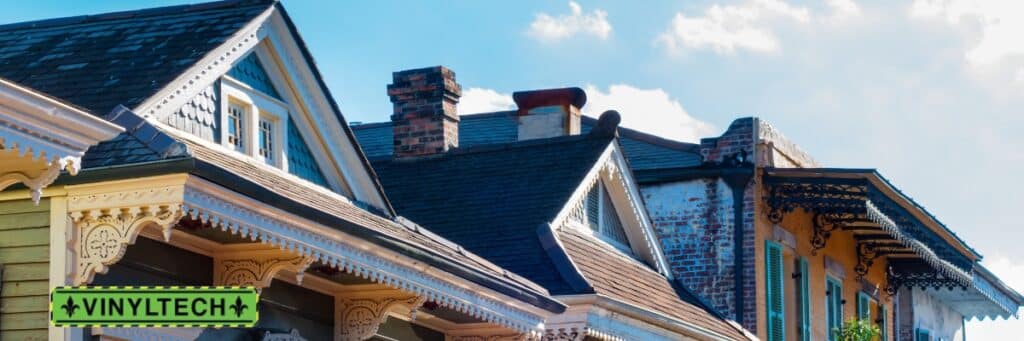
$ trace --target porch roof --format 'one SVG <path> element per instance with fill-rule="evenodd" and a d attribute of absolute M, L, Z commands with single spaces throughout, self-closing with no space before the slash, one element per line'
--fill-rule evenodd
<path fill-rule="evenodd" d="M 764 184 L 768 190 L 769 219 L 779 222 L 784 214 L 799 208 L 814 213 L 815 236 L 812 242 L 818 249 L 823 246 L 831 232 L 841 230 L 852 231 L 856 240 L 859 263 L 855 270 L 863 276 L 873 259 L 884 256 L 889 258 L 888 281 L 890 294 L 902 285 L 920 287 L 939 297 L 966 316 L 973 317 L 1006 316 L 1014 314 L 1022 301 L 1020 295 L 978 264 L 981 256 L 919 204 L 911 199 L 873 169 L 805 168 L 765 168 Z"/>

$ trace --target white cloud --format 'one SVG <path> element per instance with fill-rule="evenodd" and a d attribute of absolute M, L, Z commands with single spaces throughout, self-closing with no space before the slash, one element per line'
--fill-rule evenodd
<path fill-rule="evenodd" d="M 596 117 L 607 110 L 616 110 L 622 115 L 622 126 L 674 140 L 690 142 L 699 142 L 699 138 L 713 136 L 717 130 L 710 124 L 692 117 L 683 107 L 678 100 L 671 97 L 667 92 L 660 88 L 648 89 L 642 89 L 623 84 L 610 85 L 607 92 L 589 84 L 585 89 L 588 98 L 587 103 L 583 109 L 587 115 Z"/>
<path fill-rule="evenodd" d="M 458 109 L 459 115 L 509 110 L 513 109 L 516 107 L 511 95 L 503 94 L 491 89 L 475 88 L 471 88 L 464 91 L 458 105 Z"/>
<path fill-rule="evenodd" d="M 999 62 L 1008 57 L 1024 55 L 1024 42 L 1021 38 L 1021 32 L 1024 32 L 1024 2 L 1019 1 L 953 0 L 915 0 L 910 9 L 910 17 L 920 19 L 935 19 L 942 20 L 947 24 L 969 32 L 977 41 L 965 54 L 966 60 L 970 63 L 977 66 L 988 65 Z"/>
<path fill-rule="evenodd" d="M 681 12 L 676 13 L 667 30 L 658 36 L 656 42 L 664 47 L 671 53 L 678 53 L 686 49 L 709 49 L 720 54 L 732 54 L 739 50 L 746 50 L 759 53 L 774 53 L 780 49 L 780 44 L 771 24 L 777 22 L 805 24 L 814 22 L 811 11 L 805 7 L 797 7 L 780 0 L 751 0 L 738 5 L 724 5 L 715 4 L 705 10 L 702 16 L 689 16 Z M 830 23 L 840 22 L 860 15 L 860 8 L 851 0 L 829 0 L 825 3 L 831 12 L 815 21 Z"/>
<path fill-rule="evenodd" d="M 606 110 L 617 110 L 622 116 L 622 126 L 674 140 L 690 142 L 698 142 L 701 137 L 714 136 L 717 131 L 713 126 L 689 115 L 679 102 L 661 88 L 643 89 L 623 84 L 611 85 L 606 92 L 596 86 L 588 85 L 585 89 L 587 96 L 587 103 L 582 110 L 587 116 L 597 117 Z M 516 107 L 511 95 L 501 93 L 491 89 L 471 88 L 463 92 L 458 109 L 460 114 L 468 114 L 512 110 Z"/>
<path fill-rule="evenodd" d="M 575 0 L 568 3 L 571 10 L 571 15 L 561 15 L 554 17 L 546 13 L 541 13 L 537 14 L 528 31 L 530 35 L 540 40 L 547 41 L 555 41 L 567 38 L 577 34 L 590 34 L 603 40 L 608 38 L 612 30 L 612 26 L 607 19 L 607 14 L 604 10 L 597 9 L 585 14 L 582 8 Z"/>
<path fill-rule="evenodd" d="M 1010 336 L 1017 336 L 1024 335 L 1024 320 L 1018 319 L 1012 320 L 1001 320 L 971 321 L 967 323 L 967 329 L 966 333 L 970 339 L 981 340 L 1010 340 Z M 1024 263 L 1017 263 L 1006 257 L 999 257 L 992 261 L 985 261 L 985 266 L 1006 284 L 1019 292 L 1024 292 Z"/>

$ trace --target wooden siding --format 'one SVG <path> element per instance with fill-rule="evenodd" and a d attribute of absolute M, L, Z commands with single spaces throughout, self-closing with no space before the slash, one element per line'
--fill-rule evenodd
<path fill-rule="evenodd" d="M 174 113 L 167 116 L 164 121 L 169 125 L 202 138 L 208 141 L 219 143 L 220 98 L 219 89 L 219 80 L 218 82 L 204 89 L 198 94 L 186 103 Z"/>
<path fill-rule="evenodd" d="M 0 263 L 3 267 L 2 280 L 0 287 L 0 340 L 43 340 L 47 339 L 49 271 L 49 201 L 44 199 L 37 207 L 29 200 L 0 202 Z"/>

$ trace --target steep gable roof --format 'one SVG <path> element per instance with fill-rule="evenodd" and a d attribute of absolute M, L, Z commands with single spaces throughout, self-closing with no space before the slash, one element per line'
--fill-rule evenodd
<path fill-rule="evenodd" d="M 612 140 L 583 136 L 567 137 L 457 149 L 441 156 L 393 160 L 389 158 L 372 161 L 383 185 L 397 212 L 495 263 L 546 287 L 552 294 L 566 294 L 575 292 L 557 272 L 544 250 L 537 235 L 537 227 L 554 219 Z"/>
<path fill-rule="evenodd" d="M 630 165 L 635 170 L 684 167 L 700 166 L 702 160 L 699 151 L 699 145 L 665 139 L 654 135 L 627 128 L 619 127 L 620 138 L 619 142 Z M 488 144 L 513 142 L 517 140 L 517 130 L 516 111 L 503 111 L 499 112 L 460 115 L 459 130 L 459 144 L 462 148 Z M 391 122 L 381 122 L 357 125 L 352 127 L 365 153 L 371 158 L 390 156 L 393 148 Z M 598 120 L 585 115 L 582 119 L 581 133 L 586 135 Z"/>
<path fill-rule="evenodd" d="M 379 158 L 372 161 L 397 212 L 498 265 L 545 287 L 552 295 L 598 294 L 704 328 L 733 339 L 745 339 L 741 331 L 705 307 L 682 289 L 675 288 L 671 281 L 644 263 L 595 238 L 567 228 L 552 229 L 548 224 L 569 205 L 574 193 L 582 186 L 589 172 L 596 167 L 607 149 L 617 142 L 615 138 L 588 134 L 459 148 L 440 155 L 403 159 Z"/>
<path fill-rule="evenodd" d="M 224 1 L 204 4 L 177 6 L 0 25 L 0 76 L 34 88 L 97 113 L 106 113 L 119 104 L 133 108 L 156 93 L 249 22 L 273 5 L 274 1 Z"/>

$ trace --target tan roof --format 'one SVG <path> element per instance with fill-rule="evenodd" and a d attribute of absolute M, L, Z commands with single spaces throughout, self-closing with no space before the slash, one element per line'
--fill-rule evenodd
<path fill-rule="evenodd" d="M 584 277 L 592 286 L 597 294 L 658 313 L 674 319 L 706 329 L 736 340 L 747 340 L 741 331 L 725 320 L 696 305 L 681 299 L 667 278 L 656 272 L 645 264 L 622 254 L 615 248 L 571 228 L 562 228 L 558 235 L 567 253 Z"/>

